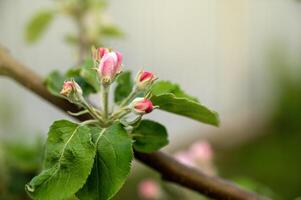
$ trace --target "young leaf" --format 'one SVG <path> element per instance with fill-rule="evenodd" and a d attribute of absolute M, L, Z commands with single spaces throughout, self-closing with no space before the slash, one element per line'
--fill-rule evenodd
<path fill-rule="evenodd" d="M 94 65 L 92 60 L 90 59 L 89 59 L 85 61 L 85 63 L 81 67 L 80 76 L 84 78 L 95 90 L 96 92 L 100 90 L 100 83 L 98 79 L 98 75 L 96 70 L 94 69 L 93 68 Z"/>
<path fill-rule="evenodd" d="M 89 95 L 89 94 L 97 92 L 99 89 L 99 84 L 98 84 L 96 74 L 92 74 L 94 73 L 85 65 L 81 68 L 72 68 L 68 70 L 65 74 L 61 74 L 60 72 L 56 70 L 50 73 L 45 80 L 44 83 L 49 91 L 50 91 L 50 93 L 56 96 L 60 96 L 60 92 L 62 88 L 63 84 L 65 80 L 69 80 L 73 78 L 81 87 L 84 93 L 82 94 L 85 96 Z"/>
<path fill-rule="evenodd" d="M 166 128 L 162 125 L 154 121 L 148 120 L 142 120 L 139 125 L 133 132 L 133 136 L 134 140 L 135 140 L 134 145 L 135 150 L 140 151 L 138 152 L 150 153 L 158 150 L 168 144 L 168 136 Z"/>
<path fill-rule="evenodd" d="M 44 83 L 46 86 L 48 90 L 52 95 L 56 96 L 60 96 L 60 94 L 59 94 L 63 86 L 64 82 L 66 79 L 66 77 L 58 72 L 59 71 L 54 71 L 50 73 L 45 80 Z"/>
<path fill-rule="evenodd" d="M 54 16 L 54 11 L 52 10 L 43 10 L 41 11 L 40 11 L 33 16 L 27 25 L 25 31 L 25 38 L 28 43 L 33 43 L 37 41 L 42 35 L 46 30 L 52 21 Z"/>
<path fill-rule="evenodd" d="M 69 79 L 74 79 L 81 87 L 83 91 L 83 95 L 86 96 L 87 96 L 92 93 L 95 93 L 97 90 L 89 83 L 85 77 L 81 76 L 81 72 L 82 68 L 70 68 L 65 74 L 66 79 L 71 80 Z"/>
<path fill-rule="evenodd" d="M 191 96 L 187 94 L 182 90 L 178 84 L 175 84 L 168 81 L 158 81 L 152 86 L 151 90 L 152 94 L 156 95 L 157 96 L 167 93 L 171 93 L 175 95 L 177 97 L 182 97 L 198 102 L 198 99 L 195 97 Z"/>
<path fill-rule="evenodd" d="M 62 200 L 70 197 L 82 187 L 86 181 L 93 165 L 95 153 L 95 147 L 91 140 L 91 132 L 90 128 L 64 120 L 54 122 L 54 123 L 50 128 L 46 145 L 46 149 L 45 168 L 39 175 L 35 177 L 25 186 L 28 193 L 33 199 L 42 200 Z"/>
<path fill-rule="evenodd" d="M 131 76 L 131 72 L 129 71 L 124 71 L 126 72 L 122 72 L 117 78 L 116 81 L 117 85 L 115 89 L 114 96 L 114 100 L 116 103 L 120 102 L 129 95 L 131 91 L 133 86 L 133 82 Z"/>
<path fill-rule="evenodd" d="M 132 141 L 123 127 L 119 124 L 113 125 L 102 133 L 101 132 L 103 131 L 99 130 L 95 133 L 100 136 L 96 138 L 96 154 L 93 168 L 91 173 L 86 183 L 82 189 L 76 195 L 82 200 L 107 200 L 112 198 L 120 189 L 124 183 L 130 171 L 131 163 L 133 157 L 132 146 Z"/>
<path fill-rule="evenodd" d="M 199 103 L 189 99 L 181 97 L 176 97 L 174 94 L 170 93 L 165 93 L 167 94 L 163 94 L 156 96 L 157 95 L 152 96 L 151 101 L 152 101 L 154 105 L 159 106 L 159 109 L 188 117 L 204 123 L 213 125 L 217 126 L 219 124 L 219 120 L 218 115 L 216 112 L 210 110 L 204 106 Z"/>

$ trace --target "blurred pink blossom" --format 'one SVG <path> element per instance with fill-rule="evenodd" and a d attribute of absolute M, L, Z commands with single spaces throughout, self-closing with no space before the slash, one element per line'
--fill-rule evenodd
<path fill-rule="evenodd" d="M 187 165 L 187 166 L 199 168 L 203 171 L 209 175 L 215 175 L 216 173 L 216 169 L 213 163 L 213 156 L 214 154 L 211 145 L 206 141 L 198 141 L 194 143 L 186 150 L 179 151 L 174 154 L 174 156 L 177 160 L 183 164 Z"/>
<path fill-rule="evenodd" d="M 194 143 L 193 143 L 189 149 L 189 153 L 192 159 L 197 160 L 206 161 L 210 162 L 212 159 L 213 155 L 213 151 L 211 145 L 206 141 L 199 141 Z"/>
<path fill-rule="evenodd" d="M 179 151 L 177 152 L 176 152 L 174 156 L 176 159 L 177 160 L 183 164 L 184 164 L 191 167 L 197 167 L 196 164 L 192 158 L 190 153 L 186 151 Z"/>
<path fill-rule="evenodd" d="M 153 200 L 157 200 L 161 198 L 162 193 L 161 192 L 160 185 L 159 187 L 158 183 L 151 179 L 147 179 L 142 181 L 141 181 L 138 186 L 138 190 L 139 196 L 143 199 Z"/>

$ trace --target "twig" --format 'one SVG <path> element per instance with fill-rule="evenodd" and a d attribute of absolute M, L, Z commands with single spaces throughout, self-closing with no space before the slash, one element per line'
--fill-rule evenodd
<path fill-rule="evenodd" d="M 142 162 L 155 170 L 161 174 L 162 178 L 168 181 L 173 182 L 196 191 L 207 196 L 215 199 L 228 200 L 262 200 L 268 198 L 261 197 L 254 193 L 242 189 L 229 182 L 217 177 L 212 177 L 205 174 L 198 170 L 186 166 L 178 162 L 170 156 L 162 152 L 157 152 L 149 154 L 135 152 L 135 157 Z M 41 77 L 17 61 L 4 50 L 0 48 L 0 74 L 5 75 L 13 79 L 20 84 L 50 103 L 64 111 L 79 112 L 78 108 L 72 104 L 55 96 L 51 95 L 43 84 Z M 79 120 L 87 120 L 92 118 L 88 115 L 84 115 L 80 116 L 72 116 Z"/>

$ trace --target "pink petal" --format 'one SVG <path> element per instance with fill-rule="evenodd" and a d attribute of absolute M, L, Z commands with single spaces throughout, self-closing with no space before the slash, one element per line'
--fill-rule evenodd
<path fill-rule="evenodd" d="M 109 53 L 109 50 L 106 48 L 98 48 L 98 54 L 101 59 L 105 54 Z"/>
<path fill-rule="evenodd" d="M 151 72 L 143 71 L 140 76 L 140 80 L 138 81 L 142 81 L 141 82 L 145 80 L 152 79 L 153 75 Z"/>
<path fill-rule="evenodd" d="M 117 65 L 121 66 L 120 65 L 122 64 L 123 57 L 121 53 L 117 51 L 115 53 L 117 57 Z"/>
<path fill-rule="evenodd" d="M 114 75 L 114 67 L 116 62 L 115 61 L 114 57 L 113 57 L 109 54 L 105 54 L 101 60 L 100 64 L 99 65 L 99 69 L 100 75 L 104 77 L 108 77 L 112 78 Z"/>

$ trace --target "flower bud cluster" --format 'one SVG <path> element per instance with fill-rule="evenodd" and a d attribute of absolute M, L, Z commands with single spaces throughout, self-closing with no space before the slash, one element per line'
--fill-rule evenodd
<path fill-rule="evenodd" d="M 117 51 L 113 51 L 107 48 L 98 48 L 92 47 L 92 56 L 94 63 L 94 68 L 96 68 L 99 79 L 99 83 L 102 87 L 101 94 L 102 92 L 102 108 L 97 109 L 91 106 L 87 103 L 83 97 L 83 92 L 80 86 L 73 80 L 65 82 L 61 91 L 60 94 L 68 99 L 70 102 L 80 104 L 90 112 L 92 112 L 91 115 L 96 118 L 105 123 L 110 123 L 115 120 L 118 120 L 131 112 L 137 115 L 141 116 L 148 113 L 152 112 L 155 107 L 152 103 L 151 100 L 145 97 L 136 97 L 142 93 L 146 94 L 149 90 L 152 85 L 157 78 L 153 73 L 143 70 L 139 71 L 136 77 L 135 81 L 135 85 L 130 95 L 121 102 L 119 106 L 119 110 L 110 112 L 108 104 L 108 98 L 110 86 L 114 81 L 118 75 L 122 72 L 122 63 L 123 57 L 121 53 Z"/>

